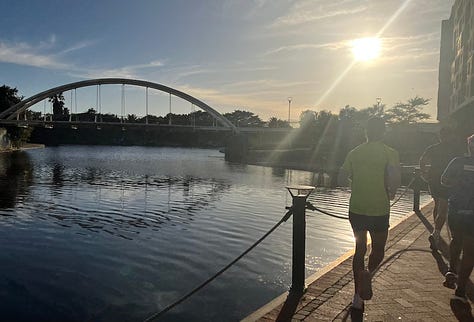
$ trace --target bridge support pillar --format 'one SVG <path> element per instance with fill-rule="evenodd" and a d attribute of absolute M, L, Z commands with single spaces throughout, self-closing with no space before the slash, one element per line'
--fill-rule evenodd
<path fill-rule="evenodd" d="M 236 134 L 229 139 L 226 145 L 225 150 L 225 160 L 227 161 L 240 163 L 244 163 L 247 161 L 248 151 L 248 139 L 245 135 L 241 134 Z"/>

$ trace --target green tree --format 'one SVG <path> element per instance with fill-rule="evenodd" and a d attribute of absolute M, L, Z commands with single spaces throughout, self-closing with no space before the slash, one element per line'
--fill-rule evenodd
<path fill-rule="evenodd" d="M 133 114 L 128 114 L 126 120 L 126 122 L 131 123 L 137 123 L 139 118 L 138 119 L 137 115 Z"/>
<path fill-rule="evenodd" d="M 300 128 L 303 129 L 308 129 L 312 128 L 316 126 L 316 120 L 317 112 L 310 110 L 306 110 L 302 112 L 301 111 L 299 123 L 300 123 Z"/>
<path fill-rule="evenodd" d="M 213 117 L 208 113 L 201 110 L 199 110 L 190 113 L 190 117 L 196 126 L 209 126 L 213 124 Z"/>
<path fill-rule="evenodd" d="M 6 110 L 12 106 L 20 102 L 23 98 L 23 96 L 18 95 L 18 91 L 17 88 L 12 88 L 8 86 L 4 85 L 0 87 L 0 112 L 2 112 Z"/>
<path fill-rule="evenodd" d="M 384 116 L 387 122 L 387 123 L 401 125 L 414 124 L 426 119 L 430 119 L 430 115 L 422 112 L 423 108 L 430 102 L 430 99 L 426 99 L 421 97 L 416 96 L 416 97 L 410 99 L 405 103 L 400 102 L 390 109 L 386 111 Z"/>
<path fill-rule="evenodd" d="M 53 115 L 61 115 L 65 114 L 64 111 L 65 99 L 62 93 L 63 92 L 52 95 L 48 100 L 53 104 Z"/>
<path fill-rule="evenodd" d="M 236 110 L 231 113 L 225 113 L 223 116 L 225 117 L 236 126 L 239 127 L 263 127 L 264 123 L 266 122 L 262 121 L 258 115 L 256 115 L 252 112 L 241 110 Z"/>
<path fill-rule="evenodd" d="M 6 110 L 12 106 L 20 102 L 24 98 L 18 94 L 18 90 L 5 85 L 0 87 L 0 112 Z M 22 143 L 28 140 L 32 132 L 32 128 L 24 127 L 10 126 L 6 128 L 11 141 L 13 146 L 19 148 L 22 144 Z"/>
<path fill-rule="evenodd" d="M 283 120 L 279 119 L 276 117 L 271 117 L 267 123 L 269 128 L 289 128 L 291 127 L 288 121 Z"/>

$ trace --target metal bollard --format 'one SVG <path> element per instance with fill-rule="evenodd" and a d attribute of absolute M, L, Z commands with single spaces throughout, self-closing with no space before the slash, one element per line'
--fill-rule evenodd
<path fill-rule="evenodd" d="M 290 293 L 303 293 L 305 289 L 305 231 L 306 225 L 305 216 L 306 202 L 307 198 L 315 188 L 311 186 L 288 186 L 287 188 L 292 197 L 293 222 L 292 251 L 292 284 L 290 289 Z M 296 191 L 296 194 L 292 193 Z"/>

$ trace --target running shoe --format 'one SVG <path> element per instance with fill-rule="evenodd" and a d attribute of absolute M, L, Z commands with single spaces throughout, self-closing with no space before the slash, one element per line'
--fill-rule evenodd
<path fill-rule="evenodd" d="M 468 302 L 467 296 L 466 295 L 460 296 L 455 294 L 452 298 L 452 300 L 460 301 L 461 302 L 465 304 L 469 303 Z"/>
<path fill-rule="evenodd" d="M 363 322 L 364 318 L 364 312 L 365 308 L 363 304 L 362 308 L 356 308 L 352 306 L 350 308 L 350 318 L 352 322 Z"/>
<path fill-rule="evenodd" d="M 446 288 L 454 289 L 456 288 L 457 276 L 454 272 L 450 271 L 448 271 L 445 275 L 445 281 L 443 282 L 443 286 L 448 287 Z"/>
<path fill-rule="evenodd" d="M 460 301 L 461 302 L 465 304 L 469 303 L 465 292 L 461 292 L 460 290 L 456 290 L 454 296 L 453 295 L 452 300 Z"/>

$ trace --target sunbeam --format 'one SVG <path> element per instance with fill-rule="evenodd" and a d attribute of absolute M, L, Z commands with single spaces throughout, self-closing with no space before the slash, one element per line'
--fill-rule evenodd
<path fill-rule="evenodd" d="M 331 85 L 328 89 L 319 99 L 316 103 L 316 107 L 317 106 L 322 103 L 327 96 L 331 93 L 344 78 L 354 66 L 358 62 L 355 57 L 349 65 L 335 81 Z M 376 38 L 379 38 L 385 31 L 399 16 L 406 8 L 412 0 L 406 0 L 400 7 L 390 18 L 376 35 Z"/>

